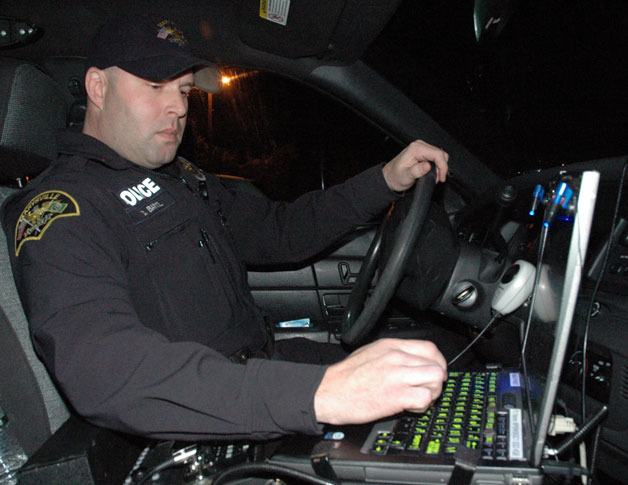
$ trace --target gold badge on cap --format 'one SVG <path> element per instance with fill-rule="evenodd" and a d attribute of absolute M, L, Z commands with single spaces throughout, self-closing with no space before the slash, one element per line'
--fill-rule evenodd
<path fill-rule="evenodd" d="M 156 25 L 160 28 L 156 36 L 161 39 L 167 40 L 180 46 L 185 46 L 187 42 L 183 34 L 170 20 L 164 19 Z"/>
<path fill-rule="evenodd" d="M 65 192 L 61 191 L 46 191 L 34 197 L 26 206 L 20 215 L 16 224 L 15 235 L 15 253 L 18 257 L 22 246 L 27 240 L 37 240 L 41 239 L 46 231 L 51 225 L 53 221 L 59 218 L 76 216 L 80 216 L 80 209 L 78 204 L 74 198 Z"/>

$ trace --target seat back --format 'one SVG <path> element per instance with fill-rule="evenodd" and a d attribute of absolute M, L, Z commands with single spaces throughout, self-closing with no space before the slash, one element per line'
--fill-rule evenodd
<path fill-rule="evenodd" d="M 0 184 L 0 204 L 16 189 L 11 187 L 25 182 L 28 176 L 33 176 L 44 168 L 48 160 L 56 158 L 56 131 L 66 128 L 69 110 L 74 100 L 58 83 L 36 66 L 24 61 L 0 57 Z M 0 227 L 0 340 L 0 405 L 7 412 L 12 427 L 27 453 L 31 453 L 70 416 L 68 409 L 45 368 L 34 352 L 26 319 L 13 279 L 8 252 L 12 246 L 12 234 L 4 234 Z"/>
<path fill-rule="evenodd" d="M 16 436 L 29 457 L 50 436 L 50 425 L 42 393 L 32 368 L 26 356 L 23 343 L 5 313 L 0 308 L 0 388 L 2 409 L 9 418 L 8 427 L 12 434 Z"/>

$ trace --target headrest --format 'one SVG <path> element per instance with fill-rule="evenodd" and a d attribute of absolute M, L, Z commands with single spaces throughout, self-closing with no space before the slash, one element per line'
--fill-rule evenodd
<path fill-rule="evenodd" d="M 42 61 L 41 66 L 55 81 L 62 89 L 67 94 L 72 96 L 73 101 L 69 109 L 66 126 L 70 131 L 81 132 L 83 127 L 86 112 L 87 98 L 84 85 L 85 69 L 85 58 L 73 56 L 53 56 Z"/>
<path fill-rule="evenodd" d="M 67 93 L 49 76 L 36 66 L 26 61 L 8 58 L 0 58 L 0 178 L 3 182 L 15 180 L 16 177 L 31 176 L 40 172 L 46 160 L 53 160 L 57 155 L 56 133 L 67 126 L 68 111 L 73 101 L 72 96 Z"/>

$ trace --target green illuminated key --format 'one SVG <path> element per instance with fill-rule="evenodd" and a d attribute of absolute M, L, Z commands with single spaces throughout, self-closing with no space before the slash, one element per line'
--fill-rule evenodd
<path fill-rule="evenodd" d="M 390 446 L 397 448 L 403 448 L 403 441 L 402 441 L 398 439 L 395 439 L 390 442 Z"/>
<path fill-rule="evenodd" d="M 465 444 L 467 448 L 471 449 L 475 449 L 477 448 L 479 443 L 477 441 L 467 440 Z"/>
<path fill-rule="evenodd" d="M 427 446 L 426 453 L 429 454 L 438 454 L 440 450 L 440 447 L 441 443 L 439 439 L 432 439 L 434 440 L 430 440 Z"/>
<path fill-rule="evenodd" d="M 420 447 L 421 442 L 422 440 L 422 436 L 420 435 L 415 435 L 412 440 L 412 441 L 408 447 L 408 449 L 414 450 L 418 450 Z"/>

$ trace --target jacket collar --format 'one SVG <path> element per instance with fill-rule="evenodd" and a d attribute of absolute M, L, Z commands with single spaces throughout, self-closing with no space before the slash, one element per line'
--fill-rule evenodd
<path fill-rule="evenodd" d="M 97 139 L 83 133 L 68 131 L 60 132 L 58 142 L 60 155 L 78 155 L 96 161 L 100 162 L 114 169 L 125 169 L 138 166 L 118 154 L 111 148 Z"/>
<path fill-rule="evenodd" d="M 58 141 L 60 155 L 78 155 L 103 164 L 115 170 L 122 170 L 132 168 L 153 172 L 153 170 L 146 168 L 128 160 L 120 155 L 106 144 L 95 138 L 89 135 L 82 133 L 67 130 L 60 133 Z M 167 173 L 171 172 L 172 168 L 171 166 L 176 164 L 169 163 L 156 171 Z"/>

